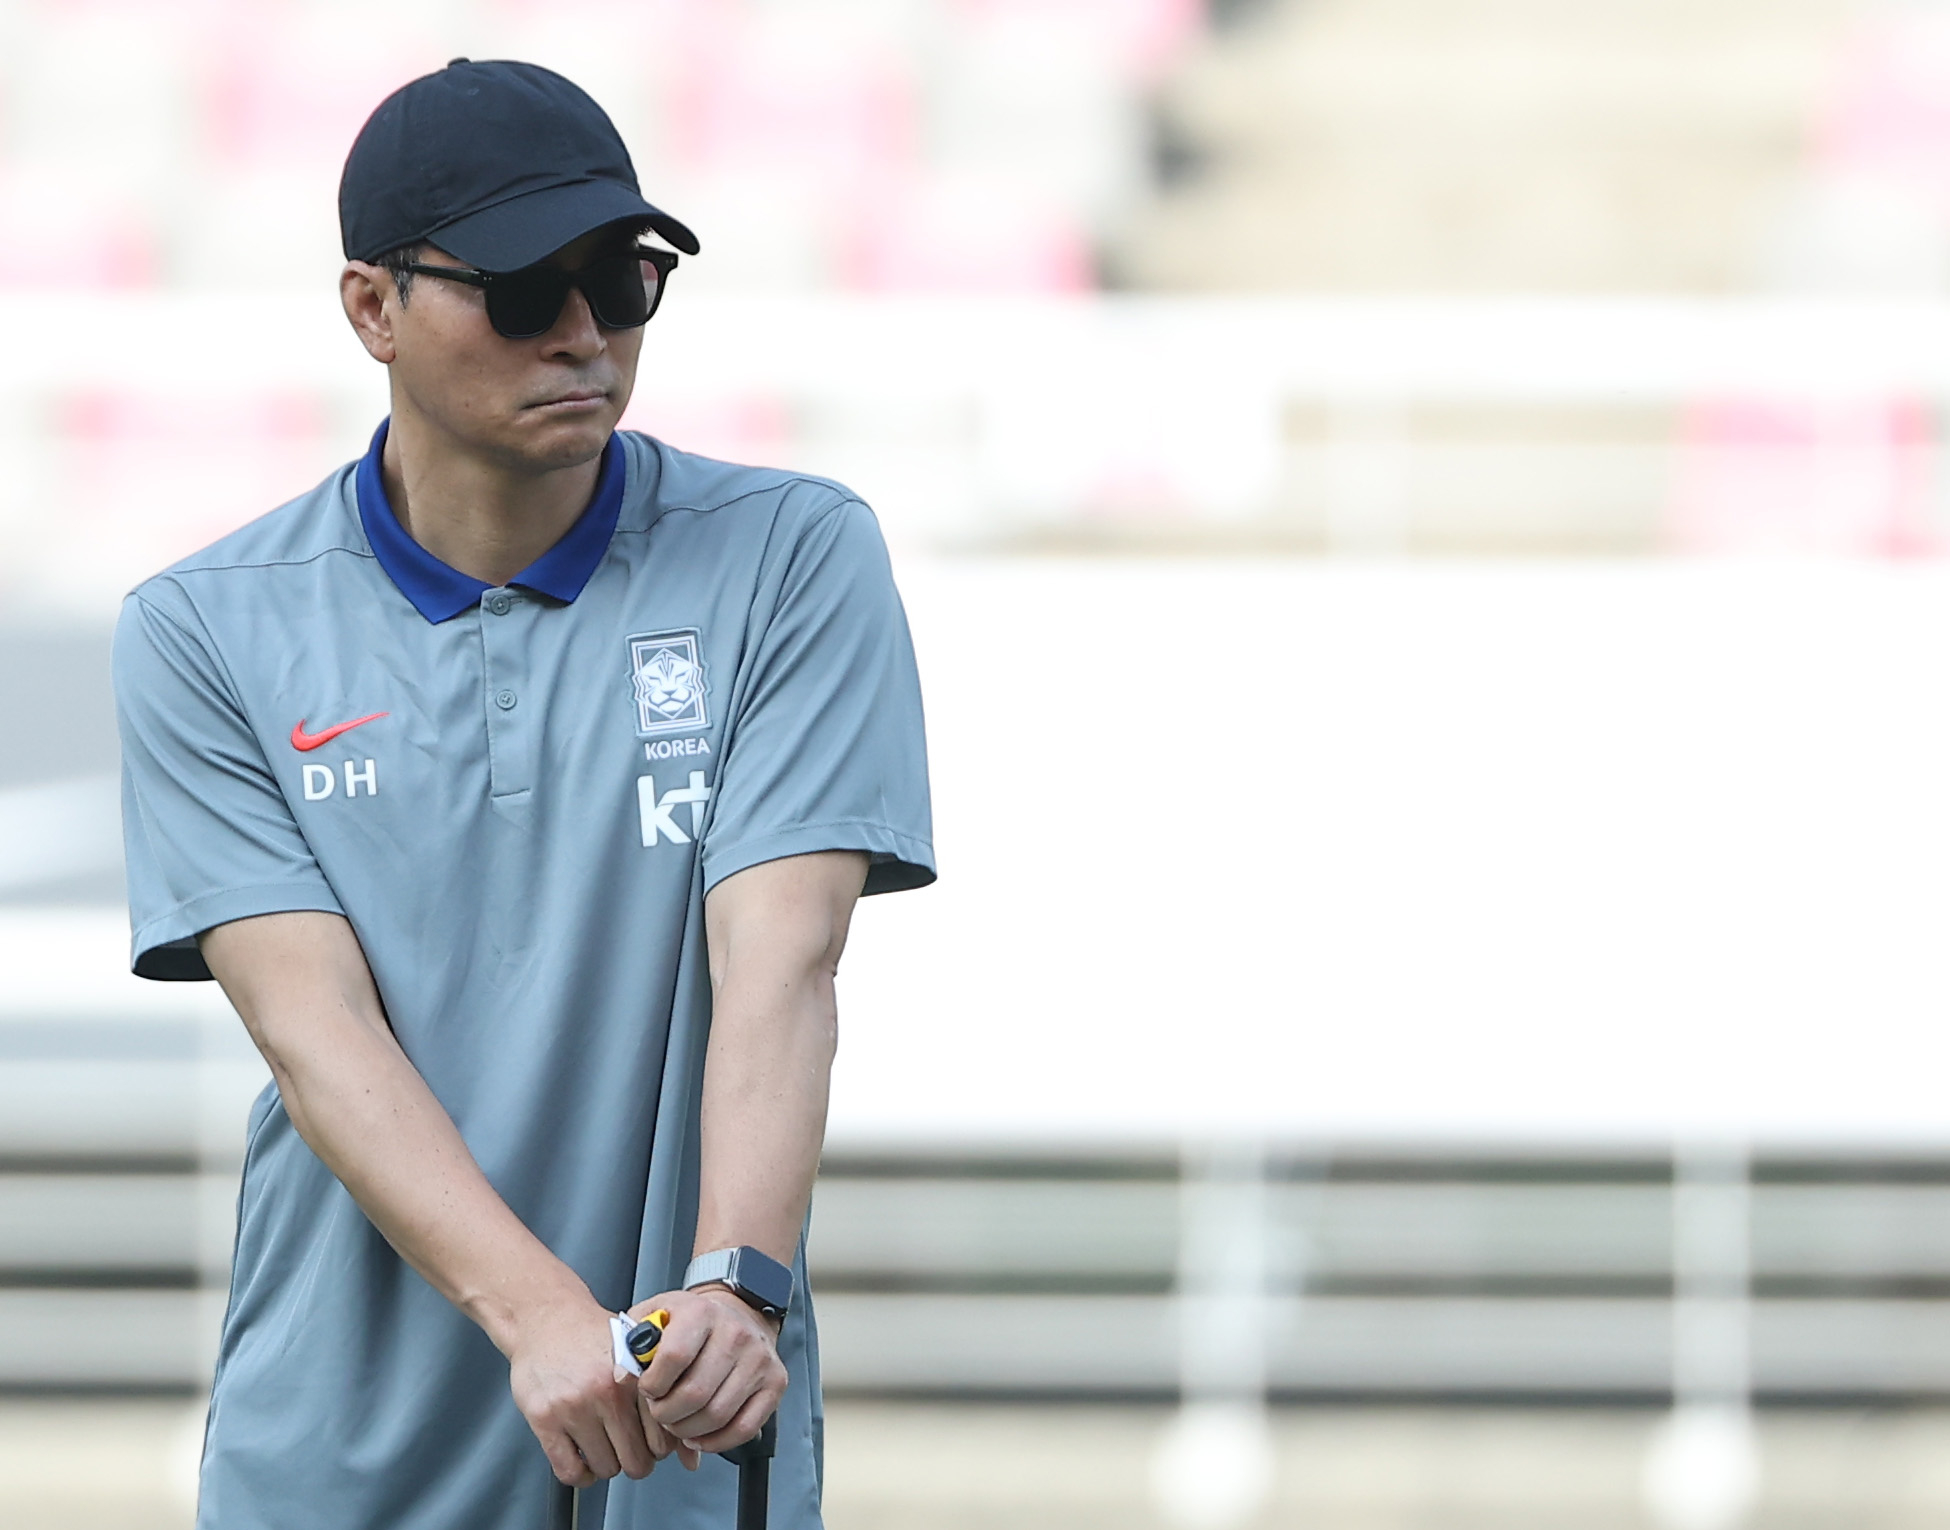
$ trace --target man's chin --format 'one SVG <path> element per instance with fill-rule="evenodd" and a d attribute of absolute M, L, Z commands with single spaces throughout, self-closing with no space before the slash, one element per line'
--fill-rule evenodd
<path fill-rule="evenodd" d="M 618 418 L 612 409 L 569 416 L 521 417 L 509 435 L 509 455 L 518 459 L 530 472 L 549 472 L 580 466 L 599 457 L 607 444 Z"/>

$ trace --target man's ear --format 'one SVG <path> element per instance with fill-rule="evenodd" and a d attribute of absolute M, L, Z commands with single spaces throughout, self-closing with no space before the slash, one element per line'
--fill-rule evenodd
<path fill-rule="evenodd" d="M 381 363 L 390 364 L 398 353 L 392 324 L 398 297 L 392 275 L 382 267 L 353 260 L 341 272 L 341 299 L 347 318 L 370 355 Z"/>

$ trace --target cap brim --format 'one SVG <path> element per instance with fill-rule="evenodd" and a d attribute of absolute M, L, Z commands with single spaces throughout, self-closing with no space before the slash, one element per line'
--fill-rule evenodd
<path fill-rule="evenodd" d="M 593 230 L 616 223 L 640 221 L 680 252 L 693 256 L 699 253 L 699 240 L 684 224 L 650 204 L 622 182 L 604 179 L 547 187 L 513 197 L 429 232 L 428 239 L 453 257 L 484 271 L 511 271 L 532 265 Z"/>

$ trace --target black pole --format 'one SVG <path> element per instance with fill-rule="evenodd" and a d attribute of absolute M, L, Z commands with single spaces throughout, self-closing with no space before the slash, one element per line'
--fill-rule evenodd
<path fill-rule="evenodd" d="M 777 1424 L 775 1415 L 767 1419 L 759 1435 L 745 1444 L 722 1452 L 723 1457 L 739 1467 L 737 1530 L 767 1530 L 769 1499 L 769 1467 L 776 1448 Z"/>
<path fill-rule="evenodd" d="M 765 1530 L 768 1517 L 769 1493 L 769 1462 L 762 1459 L 747 1462 L 740 1467 L 737 1520 L 738 1530 Z"/>

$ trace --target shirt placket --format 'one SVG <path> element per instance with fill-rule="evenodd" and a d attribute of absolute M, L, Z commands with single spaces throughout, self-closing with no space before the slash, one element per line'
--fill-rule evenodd
<path fill-rule="evenodd" d="M 517 589 L 497 588 L 483 592 L 480 604 L 484 658 L 484 705 L 490 757 L 490 794 L 497 806 L 524 803 L 534 786 L 537 770 L 542 698 L 531 693 L 530 644 L 533 624 L 539 613 L 538 602 Z"/>

